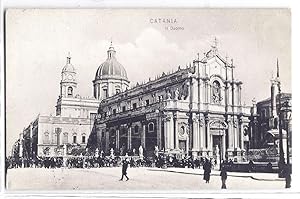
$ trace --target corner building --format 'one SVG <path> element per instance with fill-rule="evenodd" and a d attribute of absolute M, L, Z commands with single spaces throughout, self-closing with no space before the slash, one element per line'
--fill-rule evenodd
<path fill-rule="evenodd" d="M 68 55 L 66 63 L 61 72 L 60 93 L 56 105 L 56 111 L 55 115 L 39 115 L 29 126 L 31 134 L 26 133 L 26 131 L 22 132 L 20 136 L 20 140 L 24 140 L 21 146 L 22 146 L 24 153 L 22 156 L 30 156 L 34 157 L 35 155 L 42 156 L 62 156 L 65 154 L 70 154 L 73 148 L 85 148 L 93 126 L 93 122 L 97 112 L 100 101 L 92 97 L 84 97 L 80 96 L 77 90 L 77 73 L 75 68 L 72 64 L 70 55 Z M 33 152 L 29 155 L 25 155 L 30 151 L 31 146 L 26 148 L 26 142 L 31 143 Z M 26 139 L 27 134 L 29 138 Z"/>
<path fill-rule="evenodd" d="M 132 88 L 123 90 L 107 97 L 103 97 L 100 103 L 97 116 L 94 127 L 89 140 L 94 142 L 94 147 L 108 152 L 111 148 L 123 155 L 127 152 L 137 151 L 141 145 L 149 156 L 153 153 L 155 145 L 161 150 L 170 152 L 175 151 L 180 151 L 195 156 L 204 156 L 215 157 L 219 154 L 222 159 L 235 157 L 241 157 L 244 153 L 244 146 L 247 141 L 244 137 L 251 127 L 249 125 L 249 118 L 251 118 L 251 107 L 247 107 L 241 104 L 242 98 L 241 94 L 242 82 L 234 78 L 234 65 L 232 59 L 230 63 L 219 54 L 216 44 L 205 55 L 203 59 L 194 60 L 193 64 L 183 69 L 179 67 L 175 72 L 169 73 L 164 73 L 153 80 L 149 79 L 148 83 L 138 84 Z M 117 75 L 125 78 L 126 71 L 115 69 L 113 65 L 109 65 L 110 71 L 118 71 Z M 106 78 L 110 78 L 106 72 Z M 94 93 L 97 95 L 97 89 Z"/>

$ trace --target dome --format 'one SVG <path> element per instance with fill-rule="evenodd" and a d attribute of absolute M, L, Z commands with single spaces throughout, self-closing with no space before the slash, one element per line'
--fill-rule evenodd
<path fill-rule="evenodd" d="M 108 50 L 108 52 L 107 50 L 108 56 L 105 62 L 102 63 L 98 68 L 96 73 L 95 80 L 101 79 L 114 78 L 128 80 L 126 71 L 124 67 L 118 62 L 115 56 L 116 52 L 114 49 L 115 48 L 111 45 Z"/>
<path fill-rule="evenodd" d="M 70 54 L 69 56 L 68 54 L 67 61 L 67 62 L 65 66 L 63 67 L 62 72 L 71 72 L 75 73 L 75 67 L 72 65 L 70 60 L 71 60 Z"/>

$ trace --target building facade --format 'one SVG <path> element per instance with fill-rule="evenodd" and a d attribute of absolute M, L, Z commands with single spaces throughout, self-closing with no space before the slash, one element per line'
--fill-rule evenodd
<path fill-rule="evenodd" d="M 61 156 L 72 153 L 72 150 L 77 149 L 85 149 L 90 134 L 92 130 L 94 121 L 100 101 L 93 97 L 82 97 L 78 94 L 77 89 L 78 83 L 76 77 L 77 73 L 75 68 L 71 63 L 71 57 L 68 55 L 66 64 L 63 68 L 61 73 L 60 90 L 60 94 L 57 101 L 55 115 L 38 115 L 36 119 L 26 128 L 23 131 L 20 135 L 19 143 L 19 152 L 20 156 L 24 157 L 45 156 Z"/>
<path fill-rule="evenodd" d="M 196 156 L 220 156 L 222 159 L 242 156 L 245 148 L 245 142 L 249 142 L 245 138 L 250 127 L 249 123 L 251 116 L 251 107 L 247 107 L 241 103 L 242 99 L 241 91 L 242 87 L 242 82 L 236 79 L 234 75 L 234 66 L 232 59 L 230 63 L 219 54 L 217 46 L 215 44 L 205 55 L 203 59 L 194 60 L 192 64 L 184 69 L 179 67 L 175 72 L 169 73 L 164 73 L 159 77 L 142 84 L 129 89 L 126 89 L 111 96 L 103 99 L 100 103 L 94 127 L 89 140 L 89 147 L 100 149 L 107 152 L 112 149 L 123 156 L 127 152 L 131 152 L 138 151 L 141 145 L 148 155 L 154 152 L 155 146 L 160 150 L 172 152 L 173 151 L 179 151 Z M 114 64 L 109 67 L 114 68 Z M 117 74 L 122 76 L 121 72 Z M 109 79 L 109 75 L 105 76 Z"/>

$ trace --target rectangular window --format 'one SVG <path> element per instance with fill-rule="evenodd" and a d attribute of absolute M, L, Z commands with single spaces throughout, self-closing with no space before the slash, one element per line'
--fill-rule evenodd
<path fill-rule="evenodd" d="M 52 142 L 53 144 L 57 144 L 57 138 L 58 138 L 56 133 L 53 134 L 53 138 Z"/>
<path fill-rule="evenodd" d="M 85 136 L 82 136 L 82 143 L 85 143 Z"/>
<path fill-rule="evenodd" d="M 63 142 L 63 144 L 67 144 L 68 142 L 68 134 L 66 133 L 64 133 Z"/>
<path fill-rule="evenodd" d="M 150 102 L 148 98 L 146 101 L 146 106 L 149 106 L 150 104 Z"/>
<path fill-rule="evenodd" d="M 133 109 L 136 109 L 137 107 L 137 103 L 133 103 Z"/>
<path fill-rule="evenodd" d="M 77 136 L 75 134 L 73 137 L 73 143 L 77 143 Z"/>
<path fill-rule="evenodd" d="M 126 106 L 123 106 L 122 108 L 122 112 L 125 112 L 126 110 Z"/>
<path fill-rule="evenodd" d="M 113 109 L 113 115 L 116 115 L 116 109 Z"/>
<path fill-rule="evenodd" d="M 47 133 L 45 133 L 44 136 L 44 142 L 45 144 L 49 144 L 50 142 L 49 138 L 49 134 Z"/>

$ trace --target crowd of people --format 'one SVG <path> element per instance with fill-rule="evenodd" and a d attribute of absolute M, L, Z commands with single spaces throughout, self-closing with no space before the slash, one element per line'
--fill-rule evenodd
<path fill-rule="evenodd" d="M 59 168 L 63 167 L 70 168 L 89 168 L 110 167 L 121 166 L 122 159 L 127 158 L 129 162 L 129 167 L 156 167 L 160 168 L 167 167 L 175 167 L 182 168 L 186 167 L 195 169 L 200 168 L 204 165 L 205 160 L 204 158 L 194 159 L 191 157 L 187 156 L 181 159 L 176 158 L 176 156 L 169 156 L 159 155 L 152 157 L 148 157 L 130 156 L 132 157 L 117 156 L 113 157 L 109 156 L 101 156 L 97 157 L 93 156 L 74 156 L 65 158 L 61 157 L 46 157 L 24 158 L 18 158 L 10 157 L 6 158 L 6 165 L 7 169 L 16 168 Z M 215 164 L 215 162 L 211 158 L 210 162 L 213 168 Z"/>

